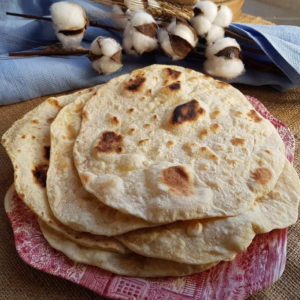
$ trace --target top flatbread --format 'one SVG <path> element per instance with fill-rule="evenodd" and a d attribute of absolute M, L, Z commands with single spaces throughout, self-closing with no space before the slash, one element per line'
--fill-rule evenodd
<path fill-rule="evenodd" d="M 174 66 L 154 65 L 111 80 L 84 107 L 80 132 L 74 146 L 74 161 L 85 189 L 92 193 L 102 202 L 109 206 L 152 222 L 159 223 L 198 218 L 236 215 L 250 208 L 253 204 L 255 198 L 265 195 L 273 188 L 283 168 L 285 158 L 284 144 L 272 124 L 259 115 L 240 92 L 229 85 L 188 69 Z"/>

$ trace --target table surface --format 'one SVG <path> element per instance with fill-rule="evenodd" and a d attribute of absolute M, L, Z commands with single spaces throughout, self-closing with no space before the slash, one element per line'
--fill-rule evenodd
<path fill-rule="evenodd" d="M 0 199 L 1 203 L 0 216 L 0 299 L 105 299 L 88 290 L 72 283 L 38 271 L 25 264 L 18 256 L 16 252 L 11 228 L 3 208 L 3 200 L 6 191 L 13 181 L 13 171 L 9 160 L 2 146 L 0 146 L 0 167 L 1 171 L 0 182 Z M 234 85 L 245 94 L 258 98 L 274 116 L 286 124 L 294 133 L 296 141 L 296 149 L 294 165 L 299 175 L 300 173 L 300 89 L 294 89 L 284 93 L 280 93 L 268 87 L 252 87 L 244 85 Z M 285 271 L 281 279 L 270 287 L 249 298 L 249 300 L 265 299 L 300 299 L 300 221 L 289 229 L 287 262 Z M 273 22 L 285 24 L 300 25 L 300 14 L 295 14 L 293 10 L 300 8 L 300 1 L 286 0 L 283 5 L 280 0 L 246 0 L 244 11 L 251 14 L 259 15 Z M 12 122 L 37 105 L 46 98 L 40 98 L 13 105 L 0 107 L 0 137 L 5 132 Z"/>

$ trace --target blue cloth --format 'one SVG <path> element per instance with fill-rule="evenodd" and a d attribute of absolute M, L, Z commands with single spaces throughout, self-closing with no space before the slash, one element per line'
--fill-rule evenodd
<path fill-rule="evenodd" d="M 114 77 L 141 67 L 155 63 L 161 63 L 174 64 L 170 59 L 149 54 L 138 57 L 123 56 L 123 69 L 111 75 L 100 75 L 93 70 L 89 61 L 85 56 L 28 57 L 24 58 L 16 57 L 8 57 L 8 52 L 23 51 L 37 49 L 43 46 L 53 44 L 57 41 L 51 22 L 25 19 L 11 16 L 6 16 L 5 12 L 7 11 L 37 15 L 49 16 L 49 6 L 56 1 L 52 0 L 0 0 L 0 105 L 9 104 L 41 96 L 90 86 L 105 82 Z M 244 74 L 229 82 L 245 83 L 252 85 L 271 85 L 280 90 L 285 90 L 295 86 L 300 86 L 300 27 L 286 26 L 272 26 L 236 24 L 231 24 L 230 29 L 255 40 L 256 44 L 250 43 L 245 46 L 264 50 L 266 56 L 250 53 L 255 59 L 275 63 L 285 75 L 279 75 L 258 71 L 254 69 L 248 70 Z M 88 47 L 92 40 L 99 35 L 115 37 L 121 43 L 121 34 L 103 30 L 99 28 L 88 27 L 82 45 Z M 99 9 L 109 9 L 93 2 L 81 0 L 72 0 L 84 8 L 89 16 Z M 176 64 L 202 71 L 202 61 L 190 59 L 176 62 Z M 110 23 L 110 19 L 105 22 Z"/>

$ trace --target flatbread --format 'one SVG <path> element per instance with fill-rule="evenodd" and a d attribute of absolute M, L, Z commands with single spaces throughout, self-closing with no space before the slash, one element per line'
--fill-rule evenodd
<path fill-rule="evenodd" d="M 113 252 L 125 254 L 131 252 L 131 251 L 118 241 L 116 239 L 103 236 L 99 236 L 81 232 L 77 232 L 65 226 L 59 222 L 54 218 L 52 214 L 49 217 L 47 224 L 62 236 L 73 241 L 78 244 L 87 247 L 98 248 Z M 13 184 L 12 184 L 6 193 L 4 201 L 5 209 L 7 213 L 13 210 L 13 198 L 18 197 Z"/>
<path fill-rule="evenodd" d="M 47 222 L 48 217 L 51 213 L 47 199 L 46 188 L 46 177 L 49 163 L 50 145 L 50 126 L 56 116 L 62 107 L 70 103 L 79 97 L 88 99 L 96 90 L 96 88 L 91 88 L 68 95 L 59 97 L 53 97 L 49 98 L 32 110 L 27 113 L 13 124 L 4 134 L 2 138 L 2 143 L 6 150 L 12 162 L 14 170 L 14 182 L 16 191 L 25 204 L 36 214 L 42 218 Z"/>
<path fill-rule="evenodd" d="M 275 229 L 285 228 L 291 225 L 297 221 L 300 195 L 300 180 L 295 170 L 290 163 L 286 160 L 284 169 L 277 183 L 271 192 L 266 196 L 261 198 L 257 198 L 253 206 L 247 211 L 236 217 L 221 218 L 180 222 L 164 226 L 157 227 L 153 229 L 138 230 L 124 235 L 118 238 L 123 244 L 131 250 L 141 255 L 171 260 L 183 263 L 198 264 L 210 263 L 215 261 L 231 259 L 233 255 L 239 252 L 245 251 L 256 234 L 269 232 Z"/>
<path fill-rule="evenodd" d="M 201 272 L 212 267 L 217 264 L 194 265 L 182 264 L 165 260 L 149 258 L 132 253 L 124 254 L 120 254 L 99 249 L 83 247 L 68 239 L 67 239 L 56 232 L 45 223 L 41 219 L 39 223 L 43 235 L 52 247 L 62 252 L 75 262 L 83 263 L 96 266 L 119 275 L 145 277 L 183 276 Z"/>
<path fill-rule="evenodd" d="M 2 136 L 2 143 L 6 150 L 13 164 L 14 170 L 14 183 L 17 194 L 32 211 L 46 222 L 53 228 L 70 239 L 86 246 L 97 247 L 125 254 L 128 250 L 119 242 L 102 236 L 93 236 L 87 233 L 83 233 L 77 232 L 65 226 L 55 219 L 49 206 L 46 191 L 46 183 L 47 171 L 49 163 L 50 143 L 50 126 L 59 111 L 66 105 L 77 99 L 83 100 L 91 97 L 100 86 L 79 91 L 69 95 L 58 97 L 51 97 L 16 121 L 6 133 Z"/>
<path fill-rule="evenodd" d="M 82 109 L 88 98 L 81 98 L 66 106 L 61 110 L 51 126 L 51 148 L 50 163 L 47 175 L 47 193 L 50 206 L 56 218 L 62 223 L 75 230 L 93 233 L 93 234 L 111 236 L 127 232 L 135 229 L 153 226 L 153 224 L 136 217 L 120 212 L 101 203 L 96 197 L 85 190 L 82 185 L 73 161 L 73 146 L 80 128 Z"/>
<path fill-rule="evenodd" d="M 101 202 L 122 212 L 131 214 L 154 223 L 164 223 L 181 220 L 238 215 L 252 206 L 255 199 L 269 193 L 277 181 L 284 165 L 285 157 L 285 150 L 283 142 L 271 123 L 260 116 L 253 108 L 244 95 L 230 85 L 189 69 L 175 66 L 154 65 L 111 80 L 84 107 L 80 132 L 74 146 L 74 161 L 80 177 L 85 189 L 96 196 Z"/>

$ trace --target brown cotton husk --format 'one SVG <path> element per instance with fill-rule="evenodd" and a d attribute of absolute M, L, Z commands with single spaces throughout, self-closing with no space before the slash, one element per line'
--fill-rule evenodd
<path fill-rule="evenodd" d="M 144 24 L 139 26 L 135 26 L 134 28 L 141 33 L 152 38 L 156 38 L 157 34 L 157 25 L 155 23 L 151 23 L 149 24 Z"/>
<path fill-rule="evenodd" d="M 224 57 L 230 59 L 235 58 L 237 58 L 241 59 L 240 49 L 236 47 L 227 47 L 215 54 L 215 56 L 220 57 Z"/>
<path fill-rule="evenodd" d="M 190 53 L 193 48 L 187 41 L 180 37 L 175 35 L 171 35 L 169 36 L 172 48 L 176 55 L 177 55 L 180 57 L 184 58 Z"/>

